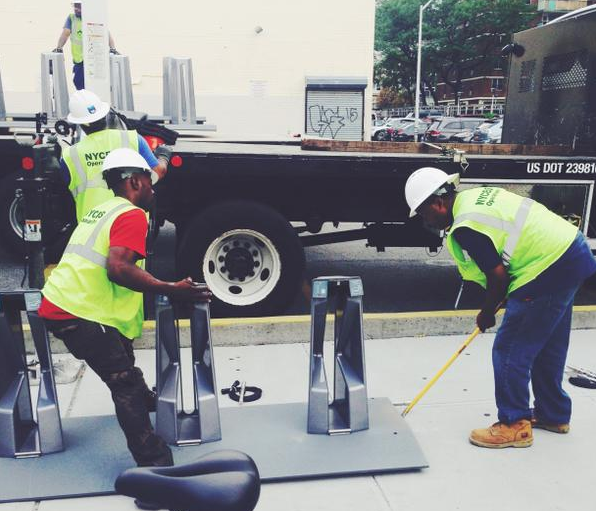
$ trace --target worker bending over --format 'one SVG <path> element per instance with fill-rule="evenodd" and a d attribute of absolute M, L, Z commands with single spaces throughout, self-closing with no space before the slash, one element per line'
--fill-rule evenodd
<path fill-rule="evenodd" d="M 157 279 L 140 267 L 146 254 L 145 241 L 148 226 L 145 212 L 150 209 L 154 197 L 152 187 L 156 177 L 142 157 L 132 149 L 116 149 L 109 154 L 104 163 L 104 177 L 116 196 L 96 206 L 83 217 L 73 233 L 63 256 L 42 290 L 43 297 L 39 312 L 51 332 L 62 341 L 75 357 L 86 361 L 110 389 L 119 423 L 126 437 L 129 450 L 139 466 L 172 465 L 172 453 L 164 441 L 154 433 L 149 417 L 149 411 L 155 409 L 154 394 L 148 389 L 140 369 L 136 367 L 133 351 L 133 339 L 140 337 L 143 323 L 143 292 L 167 295 L 173 299 L 194 302 L 209 301 L 212 295 L 207 287 L 198 285 L 187 279 L 176 282 L 165 282 Z"/>
<path fill-rule="evenodd" d="M 495 312 L 501 302 L 508 298 L 503 321 L 496 335 L 492 352 L 498 422 L 485 429 L 476 429 L 471 432 L 470 441 L 477 446 L 493 448 L 530 446 L 533 441 L 532 426 L 557 433 L 568 433 L 571 414 L 571 400 L 562 387 L 571 326 L 572 308 L 575 295 L 584 280 L 596 272 L 596 262 L 583 235 L 576 227 L 537 202 L 497 187 L 481 187 L 455 192 L 460 177 L 456 174 L 449 175 L 436 168 L 425 167 L 417 170 L 407 180 L 405 193 L 411 217 L 418 213 L 429 227 L 447 231 L 446 245 L 464 279 L 475 282 L 486 288 L 485 301 L 475 321 L 481 332 L 495 325 Z M 530 406 L 529 383 L 534 393 L 533 410 Z"/>
<path fill-rule="evenodd" d="M 63 151 L 61 163 L 63 178 L 74 198 L 76 207 L 76 216 L 78 222 L 95 206 L 104 202 L 113 196 L 102 177 L 102 163 L 111 150 L 119 148 L 129 148 L 140 153 L 149 167 L 161 178 L 165 176 L 171 152 L 167 146 L 157 146 L 154 155 L 143 137 L 133 130 L 109 129 L 107 119 L 110 109 L 109 103 L 102 102 L 95 93 L 83 89 L 70 96 L 68 122 L 79 125 L 86 135 L 80 142 Z"/>

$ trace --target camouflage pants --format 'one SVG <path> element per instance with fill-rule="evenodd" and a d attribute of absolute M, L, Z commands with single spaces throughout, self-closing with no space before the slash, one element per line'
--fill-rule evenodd
<path fill-rule="evenodd" d="M 173 464 L 172 453 L 168 446 L 154 431 L 150 421 L 149 414 L 154 396 L 145 383 L 142 371 L 135 364 L 132 341 L 121 335 L 118 329 L 81 319 L 55 321 L 46 319 L 47 327 L 57 338 L 61 339 L 69 350 L 77 359 L 84 360 L 88 365 L 106 384 L 111 392 L 118 421 L 125 435 L 128 447 L 138 466 L 167 466 Z"/>

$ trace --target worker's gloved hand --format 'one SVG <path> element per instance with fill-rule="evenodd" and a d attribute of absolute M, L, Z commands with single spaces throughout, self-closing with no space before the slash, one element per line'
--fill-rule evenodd
<path fill-rule="evenodd" d="M 180 281 L 173 283 L 171 291 L 168 293 L 171 298 L 183 301 L 194 302 L 211 302 L 212 294 L 206 284 L 196 283 L 189 277 Z"/>
<path fill-rule="evenodd" d="M 496 321 L 494 313 L 487 313 L 481 310 L 477 317 L 476 322 L 479 329 L 483 332 L 489 328 L 493 327 L 496 323 Z"/>
<path fill-rule="evenodd" d="M 63 49 L 57 47 L 52 50 L 52 53 L 63 53 Z"/>
<path fill-rule="evenodd" d="M 115 49 L 117 48 L 110 48 L 109 51 L 112 54 L 116 55 L 120 55 L 120 53 Z"/>
<path fill-rule="evenodd" d="M 172 155 L 172 149 L 170 146 L 164 145 L 160 145 L 155 149 L 154 154 L 156 158 L 164 160 L 167 166 L 168 165 Z"/>

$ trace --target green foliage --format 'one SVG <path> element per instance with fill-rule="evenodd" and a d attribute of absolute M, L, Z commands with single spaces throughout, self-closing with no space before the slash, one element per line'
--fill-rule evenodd
<path fill-rule="evenodd" d="M 493 67 L 500 61 L 499 49 L 509 42 L 513 33 L 527 28 L 530 21 L 535 15 L 535 6 L 528 5 L 525 0 L 436 0 L 424 12 L 423 37 L 422 83 L 430 88 L 438 82 L 445 82 L 456 92 L 461 90 L 461 80 Z M 376 77 L 383 86 L 405 91 L 413 96 L 415 85 L 417 39 L 419 8 L 426 0 L 380 0 L 377 6 L 375 46 L 378 56 L 375 71 Z"/>

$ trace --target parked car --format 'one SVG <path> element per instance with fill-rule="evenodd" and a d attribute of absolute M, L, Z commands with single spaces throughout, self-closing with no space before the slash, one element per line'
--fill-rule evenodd
<path fill-rule="evenodd" d="M 381 126 L 373 127 L 371 135 L 372 140 L 377 141 L 387 141 L 391 140 L 391 133 L 400 126 L 403 122 L 407 122 L 408 120 L 404 118 L 388 118 L 386 123 Z"/>
<path fill-rule="evenodd" d="M 498 119 L 496 120 L 488 121 L 478 126 L 475 130 L 471 141 L 474 143 L 501 143 L 501 138 L 503 123 L 503 119 Z"/>
<path fill-rule="evenodd" d="M 470 143 L 474 135 L 474 130 L 470 129 L 466 129 L 462 131 L 451 136 L 449 139 L 450 142 L 463 143 Z"/>
<path fill-rule="evenodd" d="M 404 124 L 392 133 L 391 141 L 404 142 L 414 141 L 415 131 L 415 122 L 410 122 Z M 428 123 L 419 122 L 418 127 L 418 132 L 421 139 L 429 125 Z"/>
<path fill-rule="evenodd" d="M 430 142 L 445 142 L 449 141 L 450 137 L 465 130 L 473 130 L 485 121 L 485 118 L 458 117 L 444 117 L 434 121 L 426 132 L 425 135 L 424 140 Z"/>

